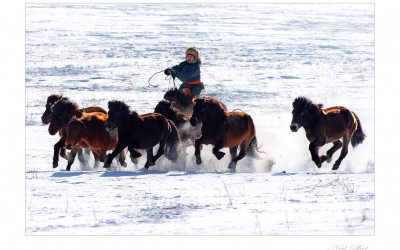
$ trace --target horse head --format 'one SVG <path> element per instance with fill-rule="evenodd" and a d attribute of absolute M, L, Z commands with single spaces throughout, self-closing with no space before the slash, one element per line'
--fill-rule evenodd
<path fill-rule="evenodd" d="M 206 111 L 207 107 L 205 100 L 206 99 L 200 98 L 195 98 L 193 101 L 194 105 L 193 108 L 193 112 L 190 120 L 190 124 L 194 127 L 195 126 L 201 122 L 205 122 L 207 119 L 207 114 L 206 116 L 207 109 Z"/>
<path fill-rule="evenodd" d="M 123 117 L 129 116 L 129 106 L 124 103 L 125 102 L 119 101 L 109 101 L 108 104 L 109 111 L 108 112 L 108 118 L 105 124 L 105 128 L 107 132 L 114 130 L 118 125 Z"/>
<path fill-rule="evenodd" d="M 86 126 L 83 121 L 73 118 L 68 124 L 67 129 L 67 138 L 65 143 L 67 148 L 69 150 L 73 148 L 78 144 L 81 139 L 82 135 L 82 129 L 86 128 Z"/>
<path fill-rule="evenodd" d="M 68 124 L 73 117 L 81 117 L 82 114 L 78 107 L 75 103 L 71 102 L 67 99 L 62 99 L 58 101 L 51 107 L 51 116 L 50 114 L 51 121 L 49 127 L 49 132 L 51 135 L 55 135 L 59 130 Z"/>
<path fill-rule="evenodd" d="M 290 128 L 292 132 L 296 132 L 302 127 L 307 128 L 313 125 L 314 119 L 316 117 L 322 113 L 321 109 L 322 105 L 321 104 L 317 105 L 312 102 L 312 101 L 305 97 L 297 97 L 294 101 L 293 103 L 292 120 L 290 127 Z"/>
<path fill-rule="evenodd" d="M 46 125 L 50 123 L 51 119 L 50 114 L 51 116 L 51 107 L 58 101 L 63 98 L 63 97 L 59 95 L 53 95 L 55 94 L 51 95 L 47 98 L 45 109 L 46 108 L 41 118 L 43 124 L 47 124 Z M 67 99 L 66 97 L 65 99 Z"/>
<path fill-rule="evenodd" d="M 155 108 L 154 112 L 157 113 L 161 114 L 166 117 L 166 118 L 171 120 L 178 126 L 187 122 L 184 117 L 185 116 L 181 114 L 179 109 L 177 107 L 173 107 L 173 102 L 165 100 L 163 100 L 159 102 Z"/>
<path fill-rule="evenodd" d="M 201 98 L 195 98 L 193 99 L 193 103 L 194 103 L 192 116 L 190 120 L 190 122 L 192 126 L 196 126 L 199 122 L 205 123 L 209 121 L 213 121 L 216 122 L 220 120 L 225 120 L 226 118 L 226 107 L 220 102 L 214 98 L 210 97 L 205 97 Z"/>

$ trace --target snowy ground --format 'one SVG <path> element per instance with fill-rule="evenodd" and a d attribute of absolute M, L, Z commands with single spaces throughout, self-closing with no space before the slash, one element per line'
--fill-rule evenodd
<path fill-rule="evenodd" d="M 271 4 L 251 5 L 117 4 L 74 5 L 26 4 L 26 210 L 26 235 L 374 235 L 375 229 L 374 88 L 374 4 Z M 40 119 L 47 96 L 54 93 L 65 95 L 82 107 L 96 105 L 107 108 L 107 102 L 114 99 L 123 100 L 139 113 L 152 112 L 170 84 L 160 73 L 151 80 L 158 88 L 149 87 L 147 81 L 154 73 L 183 61 L 185 48 L 196 45 L 203 61 L 202 79 L 206 87 L 203 95 L 212 96 L 224 102 L 230 111 L 239 108 L 252 116 L 257 129 L 257 137 L 268 155 L 260 160 L 245 159 L 238 163 L 237 173 L 227 173 L 228 158 L 216 161 L 209 146 L 204 149 L 205 164 L 197 167 L 189 156 L 186 166 L 175 166 L 165 159 L 161 159 L 151 171 L 142 171 L 143 159 L 136 165 L 129 161 L 127 170 L 116 165 L 112 170 L 92 170 L 93 158 L 86 165 L 75 161 L 71 172 L 65 172 L 66 160 L 60 159 L 60 167 L 52 170 L 52 148 L 58 137 L 50 135 Z M 291 104 L 294 97 L 305 95 L 326 107 L 338 105 L 346 106 L 358 115 L 368 138 L 355 150 L 351 149 L 336 174 L 331 172 L 332 162 L 317 170 L 309 158 L 308 145 L 303 130 L 293 134 L 289 128 L 291 117 Z M 186 150 L 191 156 L 195 150 L 191 147 Z"/>

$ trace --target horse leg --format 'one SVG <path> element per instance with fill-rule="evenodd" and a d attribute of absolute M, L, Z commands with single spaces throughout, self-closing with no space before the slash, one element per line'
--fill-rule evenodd
<path fill-rule="evenodd" d="M 212 151 L 214 155 L 215 155 L 218 160 L 219 160 L 224 157 L 225 153 L 220 151 L 221 148 L 222 150 L 223 145 L 223 141 L 221 140 L 219 141 L 218 141 L 216 145 L 214 147 Z"/>
<path fill-rule="evenodd" d="M 79 150 L 80 150 L 82 149 L 78 146 L 75 147 L 70 151 L 68 159 L 68 163 L 66 169 L 68 171 L 70 171 L 70 169 L 74 161 L 76 155 Z"/>
<path fill-rule="evenodd" d="M 84 162 L 85 160 L 83 153 L 83 149 L 81 148 L 80 148 L 77 153 L 78 153 L 78 159 L 80 162 Z"/>
<path fill-rule="evenodd" d="M 339 157 L 334 164 L 332 170 L 336 170 L 338 169 L 340 165 L 342 160 L 344 159 L 348 152 L 348 146 L 350 142 L 351 138 L 347 137 L 349 136 L 344 136 L 343 139 L 343 144 L 340 156 Z"/>
<path fill-rule="evenodd" d="M 163 155 L 165 151 L 166 140 L 162 140 L 161 142 L 160 140 L 159 147 L 159 148 L 156 155 L 153 157 L 151 161 L 154 163 L 158 160 L 157 159 Z"/>
<path fill-rule="evenodd" d="M 247 141 L 243 141 L 240 146 L 240 151 L 238 156 L 233 159 L 230 163 L 228 167 L 230 169 L 235 169 L 238 161 L 244 158 L 246 154 L 247 149 L 249 145 L 250 141 L 246 142 Z M 237 145 L 236 148 L 237 150 Z M 232 154 L 232 151 L 231 152 Z"/>
<path fill-rule="evenodd" d="M 99 161 L 99 156 L 94 152 L 92 152 L 94 157 L 94 164 L 93 169 L 97 169 L 99 167 L 100 159 Z"/>
<path fill-rule="evenodd" d="M 230 151 L 231 157 L 231 161 L 233 161 L 237 156 L 237 152 L 238 146 L 235 146 L 229 149 Z"/>
<path fill-rule="evenodd" d="M 60 149 L 63 147 L 65 147 L 65 141 L 67 141 L 63 138 L 60 138 L 60 139 L 54 146 L 53 164 L 53 168 L 57 168 L 58 167 L 59 155 Z"/>
<path fill-rule="evenodd" d="M 322 163 L 319 156 L 318 155 L 318 147 L 317 140 L 314 140 L 313 142 L 309 144 L 309 150 L 311 154 L 312 159 L 319 169 L 320 168 L 321 168 Z"/>
<path fill-rule="evenodd" d="M 147 169 L 151 166 L 153 166 L 156 164 L 153 161 L 153 148 L 150 148 L 146 150 L 147 156 L 147 160 L 144 167 Z"/>
<path fill-rule="evenodd" d="M 321 156 L 320 158 L 322 164 L 325 160 L 328 163 L 330 163 L 332 159 L 332 155 L 340 148 L 342 147 L 342 142 L 339 140 L 335 141 L 332 143 L 334 144 L 332 148 L 331 148 L 327 151 L 327 155 L 325 156 Z"/>
<path fill-rule="evenodd" d="M 135 150 L 132 146 L 128 146 L 128 151 L 130 152 L 130 156 L 131 160 L 134 164 L 138 164 L 138 159 L 136 159 L 142 156 L 142 154 Z"/>
<path fill-rule="evenodd" d="M 103 167 L 104 168 L 110 168 L 111 166 L 112 160 L 127 146 L 120 143 L 118 142 L 115 148 L 112 153 L 106 156 L 106 158 L 107 158 Z"/>
<path fill-rule="evenodd" d="M 125 162 L 126 156 L 126 151 L 124 148 L 120 153 L 118 158 L 120 165 L 126 168 L 127 167 L 127 163 Z"/>
<path fill-rule="evenodd" d="M 69 155 L 66 151 L 66 147 L 64 146 L 62 147 L 61 147 L 59 155 L 63 158 L 67 160 L 68 160 Z"/>
<path fill-rule="evenodd" d="M 199 165 L 202 163 L 201 156 L 201 145 L 203 141 L 203 137 L 201 135 L 200 138 L 196 139 L 195 142 L 195 150 L 196 164 Z"/>

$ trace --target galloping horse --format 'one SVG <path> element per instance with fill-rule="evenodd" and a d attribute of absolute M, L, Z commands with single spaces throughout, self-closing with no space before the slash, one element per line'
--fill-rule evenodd
<path fill-rule="evenodd" d="M 147 153 L 147 160 L 144 166 L 147 170 L 150 166 L 154 166 L 156 161 L 164 152 L 167 149 L 166 157 L 175 162 L 178 158 L 178 147 L 180 144 L 180 138 L 178 130 L 172 121 L 169 120 L 162 115 L 157 113 L 155 113 L 140 115 L 133 111 L 130 111 L 128 105 L 121 101 L 111 101 L 108 103 L 109 113 L 105 126 L 106 130 L 110 131 L 118 127 L 118 142 L 115 149 L 111 154 L 106 156 L 106 161 L 104 165 L 104 169 L 110 167 L 111 162 L 116 155 L 123 149 L 127 147 L 132 159 L 138 158 L 142 155 L 134 149 L 145 149 Z M 157 154 L 153 157 L 153 147 L 159 143 L 159 148 Z"/>
<path fill-rule="evenodd" d="M 52 111 L 51 108 L 54 104 L 62 99 L 65 100 L 70 100 L 66 97 L 64 97 L 60 95 L 51 94 L 53 95 L 48 96 L 46 103 L 45 110 L 41 117 L 42 123 L 48 125 L 51 121 L 51 115 Z M 78 154 L 78 158 L 80 161 L 84 161 L 84 159 L 82 153 L 82 149 L 78 147 L 73 149 L 72 150 L 71 155 L 67 155 L 66 153 L 65 146 L 61 146 L 59 155 L 65 159 L 68 160 L 72 159 L 72 162 L 75 157 L 76 153 L 76 150 Z M 87 107 L 89 108 L 84 108 L 80 111 L 88 113 L 92 112 L 100 112 L 106 114 L 108 113 L 102 108 L 100 107 Z M 63 129 L 61 129 L 60 134 L 61 139 L 60 138 L 59 144 L 59 145 L 64 143 L 60 142 L 60 141 L 65 140 L 66 136 L 64 133 Z M 58 165 L 58 156 L 57 158 L 56 165 L 55 165 L 53 160 L 53 166 L 57 167 Z"/>
<path fill-rule="evenodd" d="M 88 147 L 90 148 L 93 154 L 97 158 L 102 162 L 104 162 L 107 150 L 113 150 L 117 143 L 118 139 L 118 135 L 116 130 L 108 132 L 105 129 L 105 123 L 107 119 L 108 115 L 101 113 L 87 113 L 83 114 L 81 118 L 74 118 L 68 123 L 67 132 L 67 136 L 66 143 L 67 149 L 71 149 L 78 146 L 83 148 Z M 122 167 L 127 167 L 125 160 L 125 152 L 123 149 L 120 154 L 119 161 Z M 96 160 L 94 168 L 98 168 L 98 162 Z"/>
<path fill-rule="evenodd" d="M 78 118 L 85 114 L 84 109 L 79 109 L 78 105 L 70 101 L 66 98 L 62 98 L 52 105 L 51 108 L 50 120 L 51 120 L 48 130 L 51 135 L 55 135 L 58 131 L 60 135 L 60 140 L 54 145 L 53 168 L 56 168 L 58 165 L 58 156 L 61 148 L 65 147 L 65 143 L 67 136 L 67 125 L 73 118 L 78 117 Z M 79 148 L 76 147 L 72 149 L 68 158 L 68 162 L 66 170 L 70 171 L 70 168 L 74 161 L 76 153 Z M 95 156 L 95 161 L 99 160 Z M 103 110 L 105 114 L 108 113 L 104 110 Z M 85 145 L 85 149 L 89 146 Z"/>
<path fill-rule="evenodd" d="M 354 147 L 363 142 L 366 136 L 362 129 L 360 121 L 356 114 L 344 107 L 339 106 L 323 109 L 321 104 L 317 105 L 307 98 L 305 97 L 297 97 L 293 103 L 293 116 L 290 128 L 292 132 L 297 132 L 299 128 L 304 127 L 306 134 L 306 136 L 310 143 L 309 148 L 312 158 L 312 159 L 319 169 L 324 161 L 330 162 L 335 151 L 342 147 L 341 154 L 334 164 L 332 170 L 337 170 L 348 152 L 348 146 L 351 140 L 352 147 Z M 319 147 L 332 142 L 334 146 L 328 150 L 326 155 L 319 157 L 318 152 Z M 342 138 L 343 142 L 339 140 Z"/>
<path fill-rule="evenodd" d="M 183 113 L 176 107 L 174 107 L 172 102 L 167 100 L 161 100 L 155 108 L 154 113 L 158 113 L 163 115 L 168 119 L 174 122 L 178 129 L 181 137 L 182 142 L 188 140 L 192 141 L 200 135 L 201 131 L 200 132 L 201 126 L 199 125 L 195 127 L 192 127 L 189 122 L 190 116 L 191 115 Z"/>
<path fill-rule="evenodd" d="M 64 97 L 60 95 L 51 94 L 47 99 L 44 113 L 42 115 L 41 120 L 42 118 L 42 123 L 46 125 L 50 123 L 51 119 L 51 107 L 58 101 L 62 99 L 69 100 L 67 97 Z M 107 114 L 106 110 L 102 109 L 104 108 L 93 106 L 95 107 L 89 107 L 81 109 L 82 112 L 90 113 L 93 112 L 100 112 L 106 114 Z"/>
<path fill-rule="evenodd" d="M 201 144 L 211 144 L 215 146 L 212 151 L 219 161 L 225 154 L 219 150 L 227 147 L 230 149 L 231 157 L 231 161 L 228 168 L 235 168 L 238 161 L 244 157 L 248 148 L 256 133 L 256 130 L 251 117 L 247 114 L 243 112 L 227 112 L 219 101 L 211 97 L 194 99 L 193 113 L 190 122 L 193 127 L 202 122 L 201 132 L 201 136 L 195 140 L 195 152 L 196 162 L 199 166 L 202 162 L 200 153 L 200 148 Z M 240 152 L 237 157 L 237 150 L 240 145 Z"/>

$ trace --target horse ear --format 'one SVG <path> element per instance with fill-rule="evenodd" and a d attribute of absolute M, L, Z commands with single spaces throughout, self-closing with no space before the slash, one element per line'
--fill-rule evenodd
<path fill-rule="evenodd" d="M 76 110 L 75 112 L 74 110 L 74 115 L 78 118 L 82 117 L 82 113 L 78 110 Z"/>
<path fill-rule="evenodd" d="M 323 104 L 317 104 L 317 106 L 320 110 L 323 106 Z"/>

